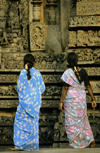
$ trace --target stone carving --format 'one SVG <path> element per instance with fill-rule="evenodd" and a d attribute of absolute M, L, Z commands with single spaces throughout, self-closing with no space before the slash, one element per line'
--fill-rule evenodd
<path fill-rule="evenodd" d="M 2 58 L 1 62 L 2 62 L 1 68 L 4 69 L 12 69 L 10 70 L 14 69 L 12 70 L 17 69 L 21 69 L 19 70 L 23 69 L 23 56 L 26 54 L 22 54 L 22 57 L 21 54 L 17 53 L 16 54 L 12 54 L 10 53 L 8 57 L 8 54 L 2 53 Z"/>
<path fill-rule="evenodd" d="M 60 80 L 61 76 L 62 75 L 42 75 L 43 79 L 45 83 L 57 83 L 61 82 L 61 78 Z"/>
<path fill-rule="evenodd" d="M 57 96 L 61 95 L 61 87 L 57 86 L 48 86 L 47 85 L 46 90 L 43 94 L 43 96 Z"/>
<path fill-rule="evenodd" d="M 0 127 L 0 144 L 13 144 L 13 127 Z"/>
<path fill-rule="evenodd" d="M 52 124 L 53 125 L 56 121 L 57 123 L 58 118 L 58 114 L 56 110 L 51 111 L 53 112 L 48 113 L 40 112 L 39 124 L 41 125 L 42 123 L 42 125 L 45 124 L 43 125 L 48 124 L 46 125 Z"/>
<path fill-rule="evenodd" d="M 92 101 L 90 96 L 88 95 L 87 94 L 86 99 L 87 103 L 91 103 L 91 101 Z M 95 101 L 98 103 L 100 103 L 100 96 L 95 96 Z M 98 87 L 98 84 L 97 85 Z"/>
<path fill-rule="evenodd" d="M 88 33 L 83 31 L 84 30 L 78 30 L 77 33 L 77 46 L 81 46 L 85 47 L 88 43 Z"/>
<path fill-rule="evenodd" d="M 76 17 L 71 17 L 69 21 L 69 27 L 82 27 L 95 26 L 100 26 L 100 16 L 74 16 Z"/>
<path fill-rule="evenodd" d="M 46 107 L 47 109 L 47 107 L 52 108 L 58 108 L 59 106 L 59 100 L 42 100 L 42 107 Z"/>
<path fill-rule="evenodd" d="M 47 126 L 49 127 L 40 127 L 39 132 L 39 139 L 41 143 L 46 142 L 54 141 L 53 140 L 53 127 Z"/>
<path fill-rule="evenodd" d="M 19 102 L 19 100 L 0 100 L 0 108 L 16 108 Z"/>
<path fill-rule="evenodd" d="M 45 50 L 45 25 L 42 23 L 31 23 L 30 26 L 30 45 L 31 51 L 41 50 Z"/>
<path fill-rule="evenodd" d="M 33 56 L 34 55 L 36 63 L 35 66 L 36 68 L 42 71 L 51 71 L 51 70 L 56 72 L 56 71 L 60 72 L 67 68 L 67 62 L 66 57 L 67 59 L 66 53 L 64 54 L 47 54 L 41 53 L 41 55 L 39 54 L 35 54 L 34 52 Z M 1 69 L 3 70 L 20 71 L 24 68 L 23 65 L 23 58 L 25 54 L 23 53 L 13 53 L 15 54 L 9 53 L 9 57 L 7 53 L 1 53 L 1 63 L 2 61 Z"/>
<path fill-rule="evenodd" d="M 36 1 L 32 0 L 31 2 L 33 5 L 33 21 L 38 21 L 39 23 L 40 19 L 40 16 L 41 10 L 40 6 L 42 2 L 41 0 L 34 0 Z"/>
<path fill-rule="evenodd" d="M 6 23 L 7 9 L 7 5 L 6 1 L 0 0 L 0 46 L 3 45 L 7 44 L 8 40 L 7 42 L 6 28 Z"/>
<path fill-rule="evenodd" d="M 76 4 L 76 8 L 77 12 L 76 10 L 77 15 L 91 15 L 100 14 L 99 9 L 100 11 L 100 1 L 98 2 L 88 2 L 84 1 L 86 2 L 77 2 Z"/>
<path fill-rule="evenodd" d="M 67 49 L 66 47 L 64 54 L 47 54 L 41 53 L 41 55 L 33 53 L 34 56 L 36 61 L 35 67 L 41 71 L 42 73 L 42 71 L 46 72 L 44 71 L 50 72 L 48 71 L 57 72 L 65 72 L 63 71 L 67 69 L 67 56 L 66 52 L 68 53 L 73 51 L 74 52 L 78 54 L 79 58 L 79 64 L 83 64 L 100 63 L 100 50 L 99 48 L 94 50 L 86 48 L 84 50 L 83 48 L 79 49 Z M 1 70 L 10 71 L 20 71 L 24 68 L 23 65 L 23 58 L 25 54 L 19 53 L 13 53 L 15 54 L 9 53 L 9 57 L 7 53 L 1 53 Z M 91 75 L 95 75 L 98 74 L 99 76 L 99 67 L 97 67 L 96 69 L 95 67 L 95 72 L 91 71 L 90 68 L 86 68 L 89 69 L 89 73 L 93 72 L 92 73 Z M 58 76 L 58 79 L 56 78 L 58 82 L 59 78 Z M 94 69 L 93 67 L 92 70 Z"/>
<path fill-rule="evenodd" d="M 100 50 L 98 49 L 94 50 L 87 48 L 83 49 L 83 48 L 79 49 L 71 49 L 67 50 L 67 53 L 72 52 L 72 51 L 76 53 L 77 55 L 78 53 L 78 64 L 88 64 L 97 63 L 98 62 L 99 63 L 100 62 L 100 58 L 98 52 L 99 54 Z"/>
<path fill-rule="evenodd" d="M 92 88 L 94 93 L 99 93 L 100 89 L 100 81 L 91 81 L 90 84 L 91 82 L 91 86 Z"/>
<path fill-rule="evenodd" d="M 51 24 L 56 24 L 56 12 L 55 8 L 57 5 L 57 0 L 47 0 L 47 5 L 45 5 L 49 7 L 48 14 L 48 23 Z"/>
<path fill-rule="evenodd" d="M 100 67 L 87 67 L 89 68 L 84 67 L 84 68 L 87 72 L 89 76 L 99 76 L 100 74 Z"/>
<path fill-rule="evenodd" d="M 28 4 L 27 0 L 23 0 L 25 1 L 8 1 L 6 2 L 5 0 L 5 4 L 0 5 L 1 10 L 0 17 L 0 23 L 1 23 L 2 20 L 2 24 L 0 24 L 0 41 L 0 46 L 7 48 L 11 48 L 10 51 L 18 52 L 16 51 L 24 52 L 22 51 L 28 49 L 28 27 L 27 29 L 28 21 L 28 5 L 25 4 Z M 1 15 L 2 13 L 2 17 Z"/>
<path fill-rule="evenodd" d="M 68 43 L 69 47 L 76 47 L 77 42 L 76 38 L 77 34 L 76 36 L 76 31 L 69 31 L 69 45 Z"/>
<path fill-rule="evenodd" d="M 0 82 L 5 83 L 5 82 L 9 82 L 16 83 L 17 79 L 17 75 L 0 75 Z"/>
<path fill-rule="evenodd" d="M 56 122 L 54 126 L 54 141 L 59 141 L 60 139 L 60 126 L 59 122 Z"/>
<path fill-rule="evenodd" d="M 1 116 L 0 117 L 0 125 L 3 126 L 8 124 L 13 125 L 14 121 L 14 117 Z"/>
<path fill-rule="evenodd" d="M 3 87 L 1 88 L 0 86 L 0 96 L 17 96 L 17 92 L 14 86 L 13 88 L 10 84 L 8 87 Z"/>
<path fill-rule="evenodd" d="M 77 30 L 77 34 L 76 35 L 76 31 L 70 31 L 69 34 L 69 47 L 73 47 L 80 46 L 84 47 L 89 46 L 100 46 L 100 33 L 99 35 L 100 31 L 96 31 L 90 30 L 89 31 Z"/>

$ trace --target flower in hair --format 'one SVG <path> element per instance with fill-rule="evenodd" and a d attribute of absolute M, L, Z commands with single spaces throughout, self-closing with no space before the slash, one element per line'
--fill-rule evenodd
<path fill-rule="evenodd" d="M 29 63 L 26 63 L 25 65 L 25 69 L 28 70 L 28 67 Z"/>

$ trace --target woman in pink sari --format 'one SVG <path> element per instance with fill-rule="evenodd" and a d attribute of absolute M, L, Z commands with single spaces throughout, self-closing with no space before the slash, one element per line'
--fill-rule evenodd
<path fill-rule="evenodd" d="M 77 66 L 78 57 L 77 56 L 74 52 L 72 52 L 68 54 L 67 60 L 69 65 L 69 69 L 66 70 L 63 74 L 61 78 L 64 83 L 63 84 L 62 92 L 60 100 L 60 104 L 59 109 L 62 110 L 63 102 L 64 102 L 65 123 L 65 128 L 69 142 L 69 147 L 67 148 L 84 148 L 90 145 L 91 148 L 95 146 L 95 143 L 93 135 L 88 119 L 86 112 L 87 111 L 86 98 L 85 86 L 88 91 L 92 99 L 92 108 L 93 106 L 94 110 L 97 105 L 94 99 L 94 97 L 89 81 L 88 76 L 85 70 Z"/>

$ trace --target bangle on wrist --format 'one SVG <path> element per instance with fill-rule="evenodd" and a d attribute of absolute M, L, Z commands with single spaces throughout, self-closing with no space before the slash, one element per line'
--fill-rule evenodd
<path fill-rule="evenodd" d="M 92 102 L 96 100 L 94 99 L 92 99 Z"/>
<path fill-rule="evenodd" d="M 63 102 L 60 102 L 60 104 L 63 104 Z"/>

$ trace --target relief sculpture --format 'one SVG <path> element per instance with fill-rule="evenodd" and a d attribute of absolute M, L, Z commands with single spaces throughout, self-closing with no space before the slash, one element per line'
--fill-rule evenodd
<path fill-rule="evenodd" d="M 34 22 L 30 24 L 30 43 L 31 51 L 40 50 L 45 50 L 45 27 L 43 23 L 34 23 Z"/>
<path fill-rule="evenodd" d="M 0 42 L 0 46 L 6 48 L 11 48 L 11 50 L 9 51 L 16 52 L 23 52 L 23 50 L 27 50 L 28 48 L 28 26 L 27 28 L 28 22 L 28 4 L 26 0 L 22 1 L 7 1 L 5 0 L 5 3 L 1 0 L 3 2 L 1 3 L 0 4 L 0 23 L 2 22 L 2 24 L 0 24 Z"/>
<path fill-rule="evenodd" d="M 100 46 L 100 31 L 99 30 L 97 31 L 90 30 L 86 31 L 81 30 L 77 30 L 77 32 L 73 31 L 69 32 L 69 47 L 73 47 L 80 46 L 84 47 L 89 46 Z"/>
<path fill-rule="evenodd" d="M 91 1 L 87 2 L 89 1 L 85 2 L 87 1 L 84 2 L 84 1 L 81 2 L 77 2 L 76 6 L 78 6 L 76 8 L 77 12 L 76 10 L 77 15 L 93 15 L 100 14 L 100 10 L 99 12 L 100 8 L 100 1 L 95 2 L 97 1 L 94 2 L 94 1 L 89 2 Z"/>
<path fill-rule="evenodd" d="M 95 26 L 93 27 L 98 26 L 96 27 L 100 26 L 100 16 L 74 16 L 76 17 L 71 17 L 69 20 L 69 25 L 70 29 L 72 27 L 86 27 L 93 26 L 91 27 Z"/>

